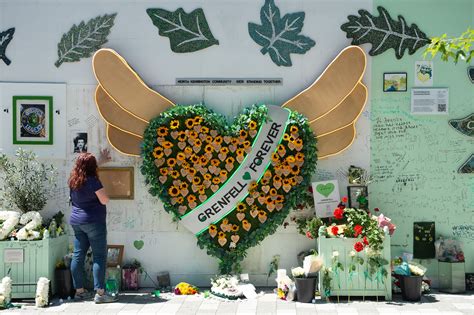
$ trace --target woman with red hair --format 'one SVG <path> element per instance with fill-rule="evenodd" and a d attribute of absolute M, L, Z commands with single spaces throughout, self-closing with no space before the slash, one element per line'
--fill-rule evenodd
<path fill-rule="evenodd" d="M 96 292 L 94 299 L 95 303 L 104 303 L 116 301 L 116 297 L 112 297 L 105 294 L 105 275 L 107 252 L 106 206 L 109 200 L 99 179 L 97 173 L 98 164 L 95 157 L 90 153 L 83 153 L 78 156 L 68 181 L 72 206 L 72 210 L 70 222 L 75 234 L 73 259 L 71 265 L 72 276 L 77 298 L 85 298 L 87 293 L 83 286 L 84 276 L 84 264 L 87 251 L 91 246 L 93 257 L 93 266 L 94 288 Z M 108 152 L 103 150 L 102 155 Z"/>

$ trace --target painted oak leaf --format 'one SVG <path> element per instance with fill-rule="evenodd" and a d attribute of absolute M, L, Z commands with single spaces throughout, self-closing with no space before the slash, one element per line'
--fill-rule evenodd
<path fill-rule="evenodd" d="M 340 27 L 345 32 L 347 38 L 352 38 L 351 44 L 358 45 L 366 43 L 373 44 L 369 54 L 373 56 L 380 54 L 391 48 L 394 49 L 397 59 L 401 59 L 406 49 L 411 56 L 420 48 L 430 43 L 430 39 L 420 30 L 416 24 L 409 26 L 403 16 L 399 15 L 397 21 L 392 19 L 386 9 L 381 6 L 378 7 L 379 16 L 375 17 L 365 10 L 358 10 L 359 16 L 352 15 L 348 16 L 349 21 Z"/>
<path fill-rule="evenodd" d="M 171 50 L 176 53 L 183 53 L 192 52 L 204 49 L 214 45 L 218 45 L 219 41 L 215 39 L 210 29 L 202 9 L 198 8 L 190 13 L 186 13 L 182 8 L 180 8 L 173 12 L 162 9 L 158 9 L 151 8 L 146 10 L 153 23 L 159 29 L 159 35 L 169 38 Z"/>
<path fill-rule="evenodd" d="M 98 16 L 90 20 L 86 24 L 83 20 L 78 26 L 74 24 L 70 30 L 63 35 L 58 45 L 58 59 L 55 63 L 55 66 L 59 68 L 60 65 L 65 62 L 76 62 L 83 58 L 88 58 L 103 45 L 107 42 L 107 38 L 114 23 L 114 20 L 117 14 L 115 13 L 108 15 Z"/>
<path fill-rule="evenodd" d="M 3 60 L 6 65 L 10 65 L 11 61 L 10 59 L 6 57 L 5 52 L 8 45 L 13 38 L 14 32 L 15 32 L 15 28 L 11 28 L 3 32 L 0 32 L 0 59 Z"/>
<path fill-rule="evenodd" d="M 306 53 L 309 49 L 315 45 L 315 41 L 308 37 L 299 34 L 302 30 L 305 16 L 304 12 L 289 13 L 281 17 L 279 8 L 275 4 L 273 0 L 266 0 L 264 5 L 260 10 L 261 25 L 253 23 L 248 23 L 249 34 L 254 41 L 262 47 L 261 52 L 263 54 L 269 53 L 272 60 L 277 66 L 292 66 L 290 54 L 294 53 L 301 54 Z"/>

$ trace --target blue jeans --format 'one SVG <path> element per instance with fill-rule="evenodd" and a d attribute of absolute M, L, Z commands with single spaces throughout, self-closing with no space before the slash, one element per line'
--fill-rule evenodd
<path fill-rule="evenodd" d="M 73 280 L 73 284 L 76 289 L 84 287 L 84 266 L 86 254 L 89 248 L 91 246 L 93 258 L 93 267 L 94 289 L 97 290 L 105 288 L 105 277 L 107 253 L 107 233 L 106 224 L 98 223 L 89 223 L 91 224 L 72 225 L 75 234 L 73 258 L 71 264 L 71 269 Z"/>

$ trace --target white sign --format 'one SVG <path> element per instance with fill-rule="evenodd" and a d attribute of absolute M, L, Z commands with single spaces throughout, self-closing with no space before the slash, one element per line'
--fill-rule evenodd
<path fill-rule="evenodd" d="M 198 234 L 207 229 L 209 225 L 218 221 L 234 210 L 239 201 L 245 198 L 248 194 L 248 187 L 251 182 L 256 181 L 258 182 L 270 163 L 272 154 L 276 149 L 286 129 L 287 124 L 290 112 L 286 109 L 277 106 L 267 105 L 269 118 L 263 123 L 255 140 L 251 151 L 242 162 L 238 169 L 234 172 L 227 182 L 213 195 L 192 211 L 181 217 L 181 223 L 193 233 Z"/>
<path fill-rule="evenodd" d="M 429 87 L 433 86 L 433 79 L 434 73 L 433 62 L 431 61 L 417 61 L 416 60 L 415 65 L 414 86 Z"/>
<path fill-rule="evenodd" d="M 411 93 L 411 114 L 438 115 L 448 115 L 449 95 L 449 88 L 412 88 Z"/>
<path fill-rule="evenodd" d="M 334 210 L 340 202 L 340 198 L 338 184 L 338 180 L 330 180 L 328 181 L 313 182 L 312 185 L 316 214 L 319 217 L 332 217 Z"/>
<path fill-rule="evenodd" d="M 23 263 L 24 261 L 24 253 L 23 249 L 4 249 L 4 263 Z"/>
<path fill-rule="evenodd" d="M 176 85 L 197 85 L 202 86 L 211 85 L 215 86 L 234 85 L 283 85 L 283 78 L 176 78 Z"/>

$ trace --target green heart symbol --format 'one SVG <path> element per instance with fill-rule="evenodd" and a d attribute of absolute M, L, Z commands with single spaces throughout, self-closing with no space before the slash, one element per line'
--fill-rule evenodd
<path fill-rule="evenodd" d="M 325 184 L 321 184 L 317 185 L 316 190 L 322 195 L 326 197 L 327 197 L 334 191 L 335 187 L 333 183 L 329 183 Z"/>
<path fill-rule="evenodd" d="M 249 172 L 247 172 L 243 175 L 243 179 L 246 180 L 250 180 L 251 178 L 251 176 Z"/>
<path fill-rule="evenodd" d="M 138 250 L 142 249 L 144 245 L 144 241 L 142 240 L 135 240 L 133 244 L 134 244 L 134 247 Z"/>

